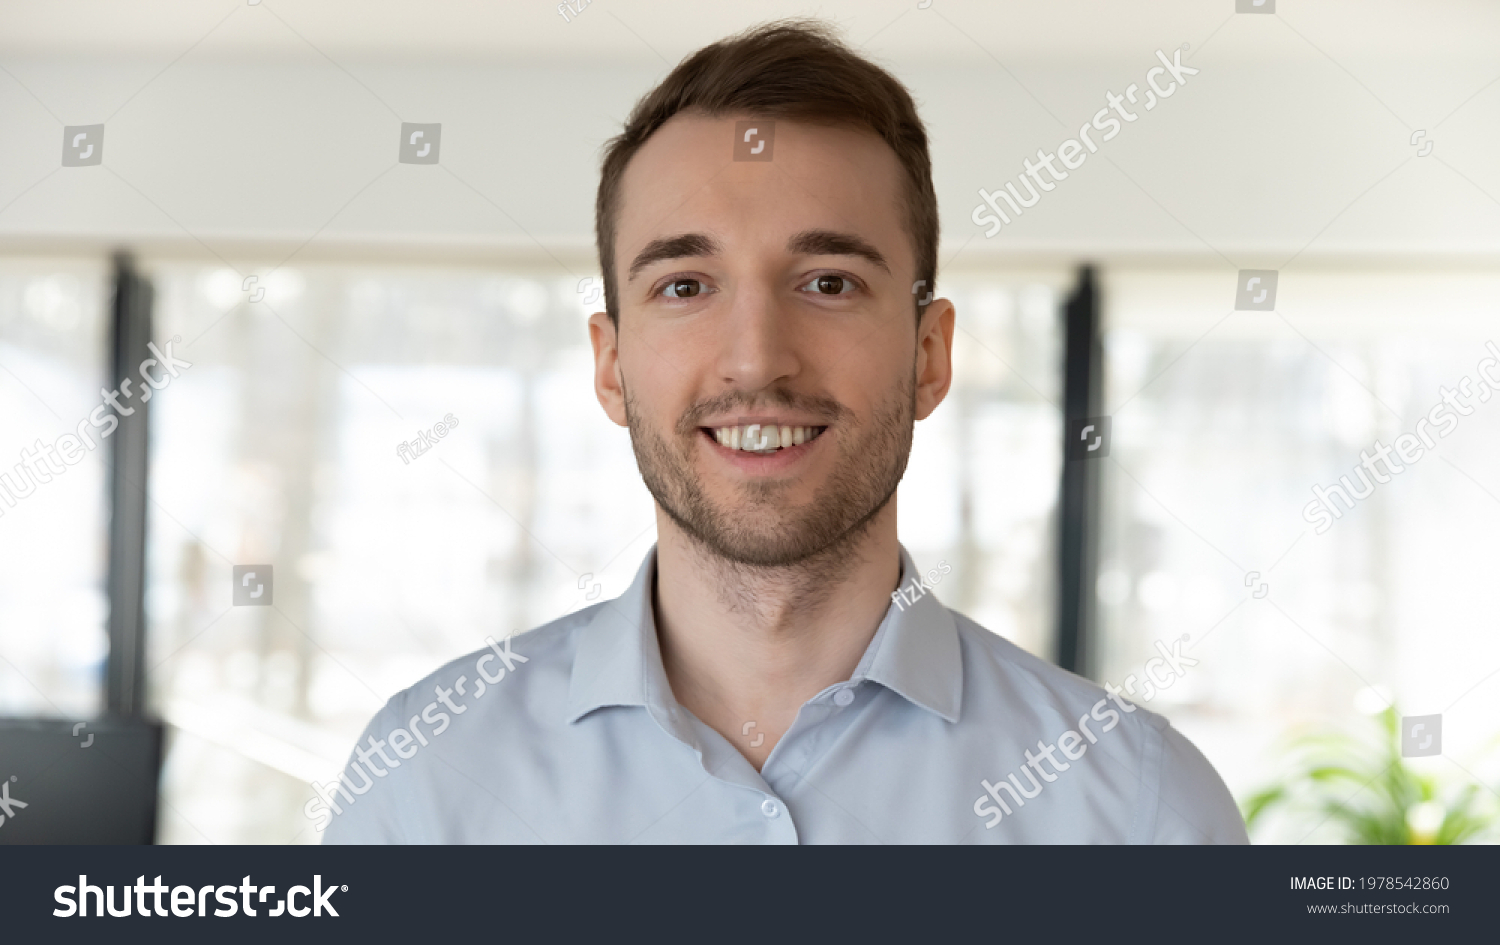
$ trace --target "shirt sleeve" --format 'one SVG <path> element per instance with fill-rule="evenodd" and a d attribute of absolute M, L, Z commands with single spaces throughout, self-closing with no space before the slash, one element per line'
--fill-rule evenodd
<path fill-rule="evenodd" d="M 1243 818 L 1229 790 L 1211 764 L 1191 742 L 1174 728 L 1167 724 L 1161 731 L 1162 739 L 1155 825 L 1151 842 L 1158 844 L 1248 844 L 1249 840 Z"/>
<path fill-rule="evenodd" d="M 333 818 L 324 827 L 322 843 L 326 845 L 403 844 L 408 842 L 398 817 L 401 805 L 397 796 L 404 786 L 391 776 L 398 773 L 388 769 L 385 778 L 372 777 L 369 770 L 358 764 L 357 756 L 351 751 L 349 762 L 340 772 L 343 779 L 313 786 L 315 793 L 323 800 L 327 816 Z M 387 733 L 401 726 L 393 699 L 369 722 L 355 746 L 367 745 L 369 738 L 383 739 Z"/>

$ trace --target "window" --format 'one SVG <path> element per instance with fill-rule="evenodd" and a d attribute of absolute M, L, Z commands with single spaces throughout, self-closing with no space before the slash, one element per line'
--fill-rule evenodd
<path fill-rule="evenodd" d="M 1275 312 L 1232 311 L 1220 273 L 1116 270 L 1106 280 L 1107 411 L 1113 414 L 1114 448 L 1103 468 L 1103 528 L 1098 589 L 1106 680 L 1145 679 L 1144 663 L 1178 640 L 1198 663 L 1146 705 L 1168 716 L 1213 762 L 1240 799 L 1269 782 L 1290 733 L 1346 727 L 1357 706 L 1368 711 L 1394 699 L 1403 715 L 1443 714 L 1443 758 L 1410 759 L 1443 779 L 1467 781 L 1497 773 L 1482 766 L 1485 743 L 1496 735 L 1493 701 L 1500 692 L 1500 638 L 1495 632 L 1492 576 L 1500 570 L 1500 398 L 1485 394 L 1477 369 L 1496 333 L 1500 279 L 1488 274 L 1456 272 L 1282 271 Z M 1351 478 L 1362 457 L 1415 427 L 1465 377 L 1472 379 L 1471 412 L 1419 459 L 1375 488 L 1321 532 L 1303 515 L 1315 488 Z M 1303 825 L 1279 839 L 1300 841 L 1312 825 Z"/>
<path fill-rule="evenodd" d="M 174 728 L 164 774 L 163 839 L 167 842 L 317 842 L 317 834 L 301 809 L 312 796 L 307 781 L 333 778 L 363 726 L 391 695 L 486 640 L 533 627 L 625 589 L 655 537 L 653 505 L 638 475 L 626 432 L 607 421 L 593 395 L 585 308 L 574 281 L 528 271 L 311 266 L 262 273 L 248 293 L 230 270 L 164 261 L 154 267 L 157 337 L 180 336 L 179 354 L 193 365 L 161 395 L 154 423 L 148 614 L 151 676 L 158 710 Z M 903 538 L 924 569 L 949 563 L 940 598 L 1040 653 L 1050 650 L 1052 514 L 1058 475 L 1058 297 L 1066 272 L 956 276 L 948 287 L 964 313 L 955 344 L 959 375 L 950 400 L 920 426 L 899 509 Z M 233 566 L 270 564 L 272 606 L 231 606 Z"/>
<path fill-rule="evenodd" d="M 69 464 L 53 448 L 60 437 L 71 435 L 102 402 L 99 390 L 106 375 L 109 286 L 104 263 L 35 259 L 0 261 L 0 488 L 0 714 L 88 718 L 103 706 L 103 668 L 106 655 L 107 440 Z"/>

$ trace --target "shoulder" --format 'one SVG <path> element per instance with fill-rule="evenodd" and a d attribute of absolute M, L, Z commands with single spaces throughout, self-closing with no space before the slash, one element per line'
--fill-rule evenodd
<path fill-rule="evenodd" d="M 951 611 L 953 615 L 963 655 L 966 712 L 971 694 L 983 709 L 986 695 L 999 694 L 1027 707 L 1035 717 L 1055 716 L 1058 720 L 1077 719 L 1079 712 L 1115 710 L 1129 721 L 1123 723 L 1137 738 L 1168 727 L 1167 719 L 1132 704 L 1125 696 L 1115 700 L 1099 685 L 1036 656 L 976 623 L 965 615 Z"/>
<path fill-rule="evenodd" d="M 452 660 L 392 697 L 366 726 L 338 780 L 313 787 L 318 796 L 306 809 L 307 816 L 323 818 L 325 843 L 454 842 L 472 834 L 504 842 L 534 842 L 536 834 L 503 803 L 496 803 L 493 785 L 506 784 L 515 763 L 536 758 L 539 746 L 556 743 L 566 723 L 566 705 L 578 635 L 594 617 L 597 605 L 505 639 L 488 638 L 484 647 Z"/>
<path fill-rule="evenodd" d="M 1117 689 L 1111 692 L 1093 682 L 1043 660 L 954 611 L 964 665 L 964 718 L 973 724 L 1006 728 L 1029 744 L 1068 740 L 1073 752 L 1084 753 L 1094 746 L 1113 762 L 1097 770 L 1094 797 L 1113 795 L 1123 802 L 1129 792 L 1134 842 L 1248 843 L 1242 817 L 1226 785 L 1203 754 L 1164 717 L 1137 704 Z"/>
<path fill-rule="evenodd" d="M 560 707 L 566 699 L 579 633 L 589 624 L 601 604 L 597 604 L 522 633 L 500 639 L 487 637 L 485 646 L 450 661 L 392 697 L 381 714 L 405 719 L 432 706 L 443 707 L 439 694 L 449 690 L 448 700 L 458 704 L 460 715 L 470 708 L 511 709 L 528 704 L 539 710 L 555 700 Z"/>

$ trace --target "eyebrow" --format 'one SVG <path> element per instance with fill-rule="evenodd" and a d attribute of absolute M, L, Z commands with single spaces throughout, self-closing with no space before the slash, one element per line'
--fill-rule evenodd
<path fill-rule="evenodd" d="M 688 233 L 654 240 L 647 244 L 633 260 L 628 270 L 630 278 L 634 278 L 639 271 L 655 263 L 667 260 L 690 257 L 718 256 L 721 250 L 720 244 L 709 236 L 699 233 Z"/>
<path fill-rule="evenodd" d="M 850 256 L 861 258 L 889 273 L 889 266 L 884 256 L 869 242 L 854 234 L 828 230 L 806 230 L 788 239 L 787 252 L 799 255 L 817 255 Z M 686 233 L 654 240 L 647 244 L 633 260 L 628 271 L 631 280 L 643 269 L 658 262 L 681 258 L 718 256 L 722 250 L 721 244 L 710 236 L 699 233 Z"/>
<path fill-rule="evenodd" d="M 850 256 L 862 258 L 889 273 L 890 269 L 884 256 L 871 244 L 855 234 L 824 230 L 809 230 L 795 235 L 788 241 L 787 248 L 789 253 L 801 255 L 821 255 Z"/>

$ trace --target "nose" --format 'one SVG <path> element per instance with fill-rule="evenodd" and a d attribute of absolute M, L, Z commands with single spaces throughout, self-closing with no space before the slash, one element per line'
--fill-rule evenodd
<path fill-rule="evenodd" d="M 727 387 L 747 392 L 756 392 L 795 377 L 801 370 L 801 355 L 797 346 L 798 334 L 793 314 L 772 288 L 758 287 L 743 288 L 737 293 L 722 329 L 718 369 L 721 380 Z"/>

